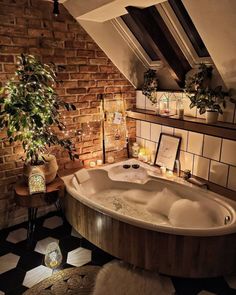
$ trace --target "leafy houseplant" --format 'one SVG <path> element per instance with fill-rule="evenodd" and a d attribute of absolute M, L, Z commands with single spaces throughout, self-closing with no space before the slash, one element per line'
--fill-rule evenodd
<path fill-rule="evenodd" d="M 212 113 L 216 114 L 216 120 L 217 122 L 218 113 L 223 114 L 222 106 L 225 109 L 227 100 L 232 101 L 230 102 L 236 103 L 236 100 L 230 97 L 229 92 L 223 90 L 223 86 L 218 86 L 213 89 L 211 87 L 211 83 L 213 68 L 212 66 L 208 66 L 204 64 L 200 64 L 199 68 L 197 73 L 190 77 L 186 79 L 185 84 L 185 91 L 191 102 L 190 105 L 190 109 L 196 106 L 200 114 L 204 114 L 205 112 Z"/>
<path fill-rule="evenodd" d="M 157 101 L 156 96 L 156 92 L 158 88 L 158 81 L 157 77 L 156 72 L 155 70 L 149 69 L 144 74 L 144 84 L 142 88 L 142 92 L 154 105 Z"/>
<path fill-rule="evenodd" d="M 56 73 L 53 66 L 46 65 L 37 60 L 34 56 L 22 54 L 19 57 L 18 66 L 15 73 L 15 77 L 8 81 L 5 86 L 0 89 L 0 103 L 1 107 L 0 118 L 0 129 L 6 128 L 7 132 L 7 140 L 11 143 L 21 141 L 25 154 L 25 160 L 32 165 L 39 165 L 46 160 L 43 154 L 48 153 L 48 148 L 52 145 L 58 145 L 67 150 L 71 159 L 78 158 L 73 145 L 70 139 L 61 139 L 54 131 L 57 126 L 61 131 L 66 128 L 60 120 L 60 108 L 64 108 L 67 110 L 76 110 L 74 105 L 66 103 L 59 98 L 54 88 L 57 82 Z"/>

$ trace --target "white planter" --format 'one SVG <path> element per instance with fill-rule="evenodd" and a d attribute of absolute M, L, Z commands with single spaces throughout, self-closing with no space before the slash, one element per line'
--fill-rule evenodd
<path fill-rule="evenodd" d="M 217 122 L 218 118 L 218 112 L 209 110 L 207 110 L 206 113 L 206 123 L 209 124 L 213 124 Z"/>

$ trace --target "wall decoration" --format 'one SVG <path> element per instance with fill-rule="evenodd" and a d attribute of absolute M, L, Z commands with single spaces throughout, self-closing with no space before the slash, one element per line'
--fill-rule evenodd
<path fill-rule="evenodd" d="M 156 155 L 155 164 L 155 165 L 163 167 L 165 167 L 168 169 L 173 171 L 175 163 L 176 158 L 179 150 L 181 139 L 182 138 L 163 133 L 161 133 L 159 142 Z"/>

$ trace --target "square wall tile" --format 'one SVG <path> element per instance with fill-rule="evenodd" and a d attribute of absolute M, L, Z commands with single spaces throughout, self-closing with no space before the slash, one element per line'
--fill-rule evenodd
<path fill-rule="evenodd" d="M 173 135 L 174 131 L 174 128 L 166 126 L 162 126 L 162 132 L 168 134 Z"/>
<path fill-rule="evenodd" d="M 146 100 L 145 96 L 143 95 L 141 90 L 137 90 L 136 93 L 136 107 L 141 109 L 145 109 L 145 104 L 146 104 L 145 100 Z"/>
<path fill-rule="evenodd" d="M 136 136 L 141 137 L 141 121 L 137 120 L 136 121 Z"/>
<path fill-rule="evenodd" d="M 188 146 L 187 151 L 197 155 L 202 155 L 203 141 L 203 134 L 194 132 L 189 132 L 188 142 Z"/>
<path fill-rule="evenodd" d="M 236 167 L 234 167 L 230 166 L 229 172 L 228 183 L 228 188 L 233 190 L 236 191 Z"/>
<path fill-rule="evenodd" d="M 221 143 L 222 139 L 217 137 L 205 135 L 204 140 L 203 152 L 203 156 L 211 159 L 219 161 L 220 157 L 220 153 Z"/>
<path fill-rule="evenodd" d="M 155 111 L 156 109 L 156 104 L 153 104 L 146 96 L 145 99 L 145 108 L 146 110 L 150 110 Z"/>
<path fill-rule="evenodd" d="M 225 139 L 223 139 L 222 148 L 221 156 L 221 160 L 219 161 L 236 166 L 236 141 L 229 140 Z"/>
<path fill-rule="evenodd" d="M 187 169 L 191 171 L 192 174 L 193 170 L 193 154 L 187 153 L 189 152 L 181 151 L 180 152 L 180 158 L 179 156 L 180 164 L 180 169 L 183 171 Z"/>
<path fill-rule="evenodd" d="M 155 142 L 158 142 L 159 140 L 160 135 L 161 131 L 161 125 L 157 124 L 155 124 L 151 123 L 151 137 L 150 139 Z"/>
<path fill-rule="evenodd" d="M 223 115 L 219 114 L 218 121 L 228 122 L 229 123 L 233 123 L 234 115 L 235 105 L 233 103 L 229 102 L 228 101 L 225 109 L 223 109 Z"/>
<path fill-rule="evenodd" d="M 181 142 L 180 149 L 184 151 L 188 150 L 187 149 L 187 145 L 188 131 L 181 129 L 175 129 L 174 131 L 174 135 L 179 136 L 177 137 L 181 137 Z"/>
<path fill-rule="evenodd" d="M 149 139 L 150 141 L 151 125 L 149 122 L 141 121 L 141 137 L 145 139 Z"/>
<path fill-rule="evenodd" d="M 207 180 L 208 179 L 209 169 L 210 160 L 196 155 L 194 157 L 193 174 L 196 176 Z"/>
<path fill-rule="evenodd" d="M 139 145 L 141 147 L 145 147 L 145 139 L 139 138 L 141 137 L 136 137 L 136 141 Z"/>
<path fill-rule="evenodd" d="M 190 110 L 189 104 L 190 106 L 190 100 L 186 95 L 185 93 L 183 96 L 184 113 L 185 116 L 196 117 L 196 113 L 197 111 L 196 107 L 195 107 L 191 109 Z"/>
<path fill-rule="evenodd" d="M 227 183 L 228 169 L 228 165 L 215 161 L 211 161 L 210 168 L 210 170 L 209 181 L 225 187 L 226 187 Z"/>
<path fill-rule="evenodd" d="M 158 145 L 154 142 L 147 140 L 145 140 L 145 148 L 148 149 L 149 152 L 151 153 L 156 152 L 157 146 Z"/>

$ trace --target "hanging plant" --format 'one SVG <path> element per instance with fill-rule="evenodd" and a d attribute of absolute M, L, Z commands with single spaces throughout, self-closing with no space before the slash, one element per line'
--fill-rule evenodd
<path fill-rule="evenodd" d="M 157 75 L 155 70 L 150 69 L 144 73 L 144 84 L 142 88 L 142 92 L 154 105 L 157 101 L 156 94 L 156 92 L 158 88 L 158 82 Z"/>
<path fill-rule="evenodd" d="M 77 109 L 73 104 L 67 103 L 60 99 L 55 90 L 57 82 L 55 69 L 53 65 L 49 65 L 43 64 L 31 55 L 22 54 L 18 58 L 18 65 L 14 78 L 7 82 L 5 86 L 0 89 L 0 102 L 1 106 L 0 119 L 0 129 L 6 128 L 7 132 L 7 140 L 11 143 L 21 141 L 25 154 L 25 160 L 32 165 L 39 165 L 44 160 L 42 155 L 48 152 L 48 148 L 53 145 L 58 145 L 67 150 L 71 159 L 78 158 L 75 148 L 70 139 L 60 139 L 52 127 L 57 127 L 61 131 L 65 129 L 65 125 L 60 120 L 60 108 L 64 108 L 68 111 Z"/>
<path fill-rule="evenodd" d="M 223 110 L 226 106 L 227 101 L 234 103 L 236 103 L 236 100 L 231 97 L 229 91 L 223 91 L 223 87 L 219 85 L 213 89 L 211 87 L 211 83 L 213 68 L 212 66 L 208 66 L 204 64 L 200 64 L 197 74 L 196 72 L 193 76 L 188 77 L 185 81 L 185 91 L 190 100 L 190 108 L 197 107 L 200 114 L 204 114 L 207 111 L 215 112 L 223 114 Z"/>

